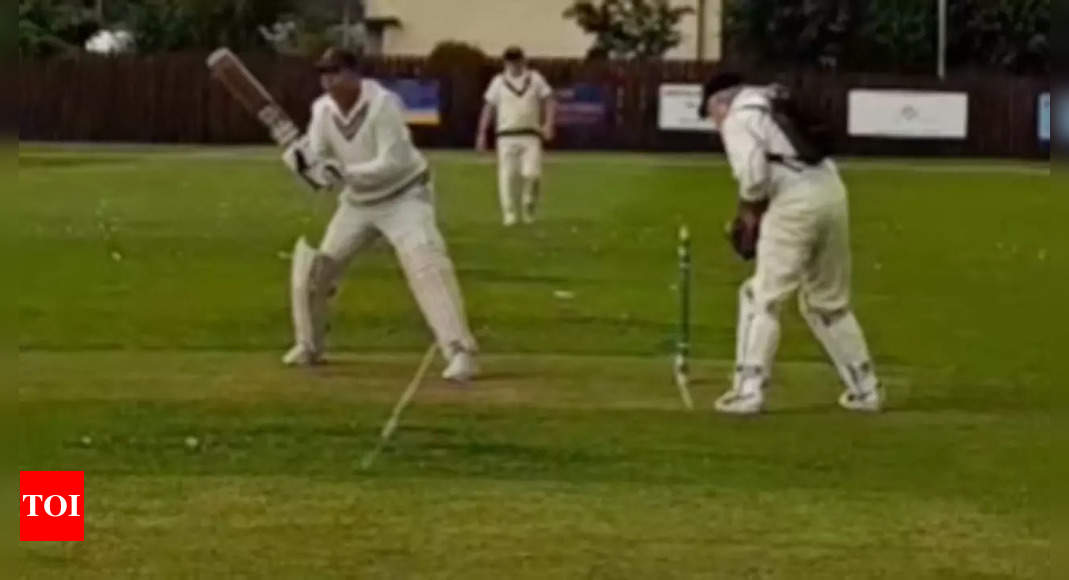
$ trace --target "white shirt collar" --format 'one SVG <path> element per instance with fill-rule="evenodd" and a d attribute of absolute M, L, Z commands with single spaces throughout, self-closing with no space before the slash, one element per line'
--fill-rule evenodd
<path fill-rule="evenodd" d="M 378 83 L 366 78 L 361 80 L 361 92 L 360 96 L 349 111 L 343 111 L 339 105 L 333 98 L 328 96 L 328 101 L 335 112 L 345 120 L 348 121 L 355 117 L 357 113 L 369 105 L 379 88 Z"/>

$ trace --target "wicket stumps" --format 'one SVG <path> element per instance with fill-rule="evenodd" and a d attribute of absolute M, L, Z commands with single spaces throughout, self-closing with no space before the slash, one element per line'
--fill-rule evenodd
<path fill-rule="evenodd" d="M 679 333 L 674 364 L 674 377 L 684 407 L 689 410 L 693 409 L 693 403 L 689 388 L 690 380 L 690 359 L 691 310 L 690 306 L 691 296 L 692 263 L 690 234 L 687 225 L 682 225 L 679 230 L 678 249 L 678 260 L 679 278 L 678 285 L 679 307 Z"/>

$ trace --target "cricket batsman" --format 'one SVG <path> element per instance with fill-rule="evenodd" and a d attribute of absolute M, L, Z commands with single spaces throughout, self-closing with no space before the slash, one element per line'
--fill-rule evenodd
<path fill-rule="evenodd" d="M 731 167 L 739 186 L 739 210 L 730 232 L 736 249 L 745 259 L 756 258 L 754 273 L 740 288 L 735 371 L 732 388 L 716 402 L 716 410 L 730 414 L 752 414 L 761 412 L 780 335 L 779 315 L 782 304 L 797 290 L 802 316 L 830 357 L 846 387 L 838 403 L 850 411 L 875 412 L 881 409 L 883 397 L 866 342 L 850 303 L 851 263 L 846 190 L 834 163 L 792 110 L 796 110 L 782 88 L 746 86 L 740 76 L 724 73 L 712 78 L 705 87 L 702 112 L 718 126 Z"/>
<path fill-rule="evenodd" d="M 316 63 L 324 95 L 314 102 L 308 133 L 284 152 L 283 163 L 316 189 L 340 188 L 338 207 L 317 250 L 301 239 L 294 250 L 292 269 L 292 310 L 296 343 L 282 360 L 287 365 L 312 365 L 323 361 L 328 304 L 350 259 L 381 236 L 393 246 L 411 290 L 448 364 L 442 378 L 464 382 L 477 376 L 477 344 L 470 331 L 454 268 L 436 222 L 434 195 L 428 162 L 412 143 L 399 98 L 374 81 L 361 77 L 358 57 L 352 52 L 332 47 Z"/>
<path fill-rule="evenodd" d="M 540 73 L 529 68 L 523 50 L 512 46 L 504 54 L 505 69 L 493 79 L 487 90 L 476 137 L 476 148 L 480 151 L 488 150 L 487 139 L 491 121 L 496 117 L 496 144 L 499 168 L 499 196 L 504 225 L 509 228 L 517 223 L 517 201 L 521 203 L 519 217 L 526 224 L 533 223 L 539 202 L 542 170 L 543 142 L 554 139 L 555 123 L 555 103 L 552 89 Z"/>

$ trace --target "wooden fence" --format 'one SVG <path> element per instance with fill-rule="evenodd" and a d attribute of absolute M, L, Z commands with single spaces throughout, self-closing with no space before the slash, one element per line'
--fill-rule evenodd
<path fill-rule="evenodd" d="M 21 64 L 18 121 L 21 140 L 95 141 L 163 143 L 265 143 L 265 131 L 206 74 L 203 54 L 173 54 L 156 56 L 111 58 L 87 57 Z M 1049 89 L 1049 79 L 978 76 L 956 77 L 943 82 L 933 78 L 877 75 L 751 71 L 753 80 L 785 82 L 823 110 L 839 135 L 838 148 L 842 153 L 868 155 L 949 155 L 1028 158 L 1047 155 L 1036 138 L 1037 96 Z M 658 89 L 662 82 L 698 82 L 713 72 L 716 65 L 682 62 L 646 64 L 545 60 L 534 63 L 553 85 L 562 86 L 581 81 L 605 86 L 609 114 L 602 126 L 562 130 L 556 148 L 651 150 L 697 150 L 711 147 L 708 135 L 663 132 L 657 129 Z M 854 88 L 934 89 L 969 92 L 969 137 L 963 141 L 913 141 L 849 138 L 846 133 L 848 91 Z M 438 75 L 442 89 L 442 124 L 437 128 L 415 128 L 417 140 L 427 147 L 466 147 L 472 144 L 483 88 L 497 69 L 490 63 L 477 73 Z M 269 55 L 249 55 L 246 62 L 297 121 L 306 123 L 309 106 L 318 93 L 318 81 L 306 60 Z M 368 62 L 369 74 L 382 77 L 430 77 L 425 59 L 403 58 Z"/>

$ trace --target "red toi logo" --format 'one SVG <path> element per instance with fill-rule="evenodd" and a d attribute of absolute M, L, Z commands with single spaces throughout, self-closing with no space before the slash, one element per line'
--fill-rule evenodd
<path fill-rule="evenodd" d="M 77 471 L 57 472 L 32 472 L 22 471 L 20 475 L 20 541 L 84 541 L 84 472 Z"/>

